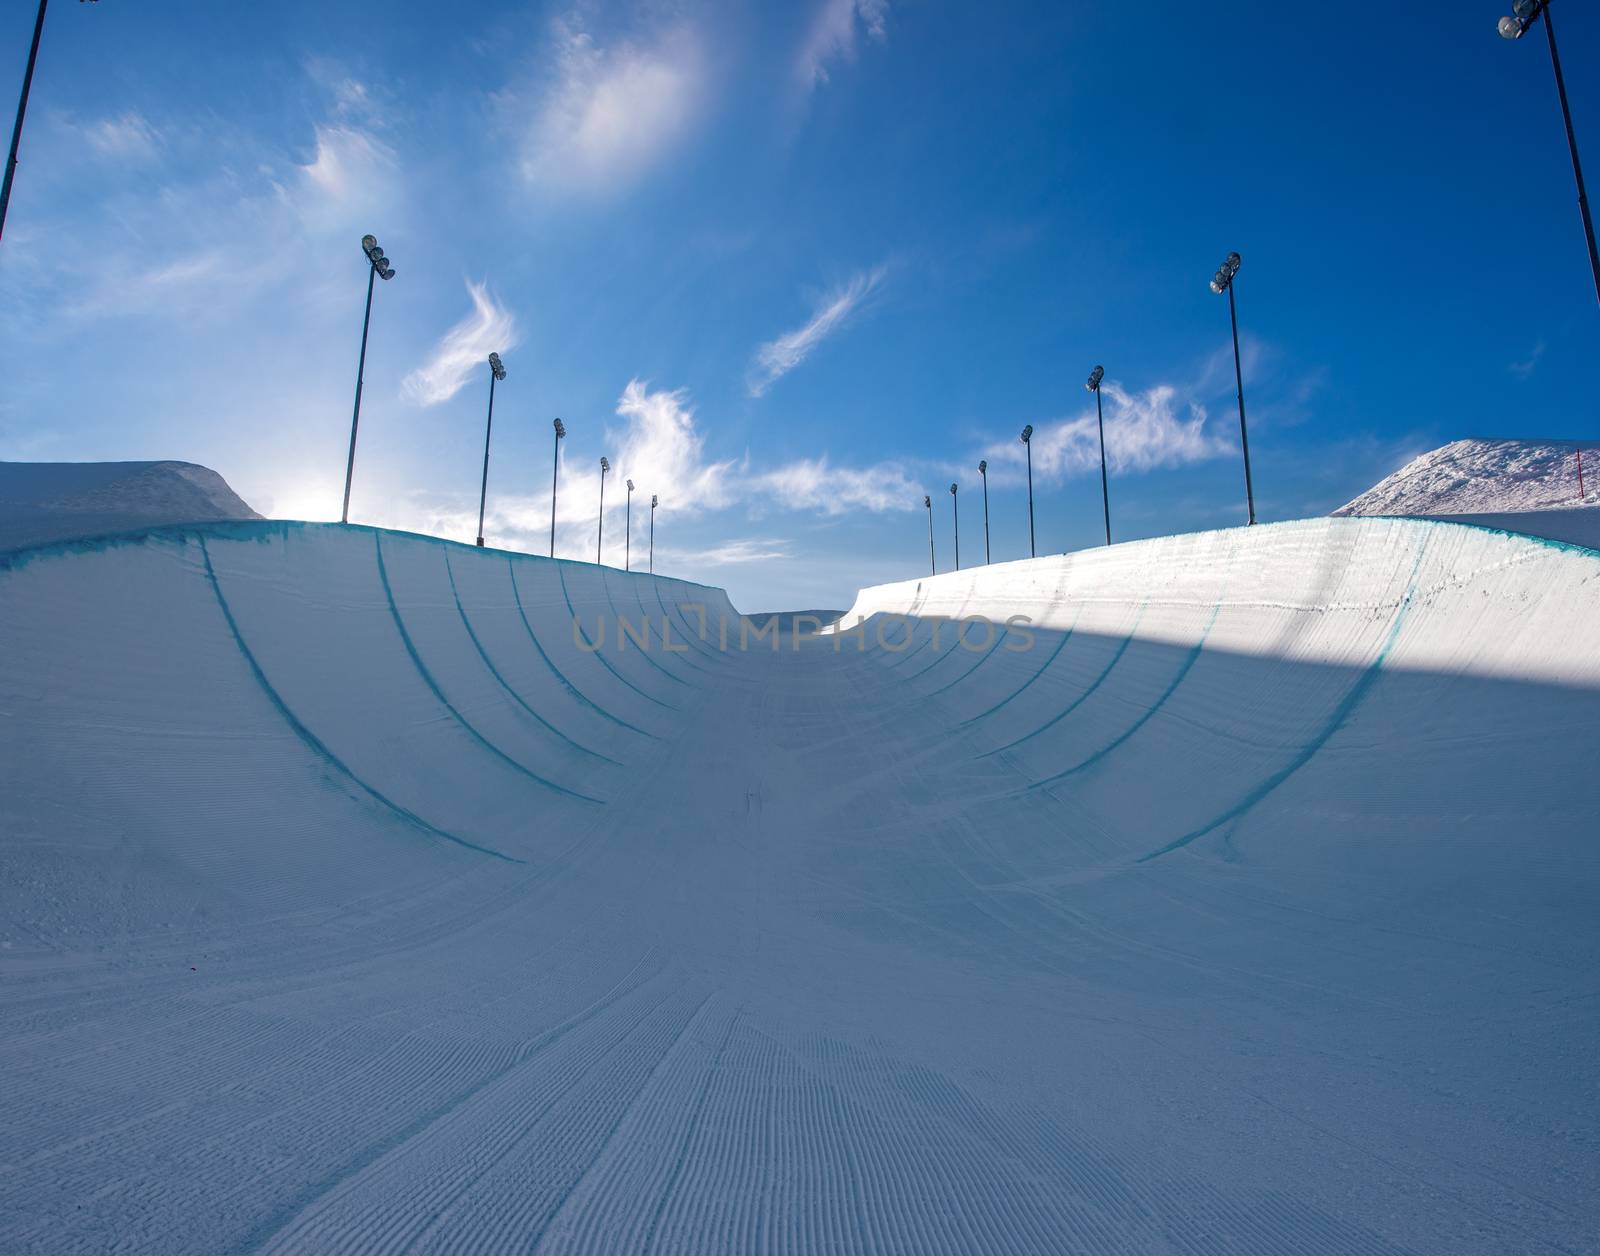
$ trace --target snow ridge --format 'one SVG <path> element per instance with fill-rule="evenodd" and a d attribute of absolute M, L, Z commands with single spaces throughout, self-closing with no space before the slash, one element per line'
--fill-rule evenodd
<path fill-rule="evenodd" d="M 1390 515 L 1437 516 L 1514 512 L 1600 505 L 1600 441 L 1534 440 L 1469 438 L 1452 442 L 1421 455 L 1335 511 L 1334 516 Z M 1579 493 L 1579 455 L 1583 463 L 1583 495 Z"/>

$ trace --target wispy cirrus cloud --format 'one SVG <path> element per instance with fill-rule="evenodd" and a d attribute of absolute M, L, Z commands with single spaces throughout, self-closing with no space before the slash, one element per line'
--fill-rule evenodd
<path fill-rule="evenodd" d="M 1209 426 L 1206 408 L 1194 400 L 1180 402 L 1175 386 L 1161 385 L 1132 394 L 1110 379 L 1103 381 L 1107 462 L 1113 470 L 1141 472 L 1189 464 L 1232 453 L 1232 446 Z M 1060 481 L 1073 474 L 1099 468 L 1099 425 L 1092 404 L 1083 414 L 1070 418 L 1038 421 L 1032 439 L 1032 463 L 1034 476 L 1048 483 Z M 984 453 L 994 470 L 1022 472 L 1028 454 L 1018 439 L 1014 438 L 987 446 Z"/>
<path fill-rule="evenodd" d="M 91 149 L 101 156 L 117 160 L 134 162 L 150 160 L 157 155 L 161 141 L 160 133 L 138 112 L 126 111 L 113 118 L 105 118 L 81 128 L 84 139 Z"/>
<path fill-rule="evenodd" d="M 449 400 L 464 386 L 471 374 L 485 363 L 490 352 L 506 352 L 518 343 L 519 337 L 515 317 L 489 293 L 487 286 L 467 280 L 466 287 L 474 308 L 472 312 L 446 332 L 427 361 L 403 379 L 401 387 L 404 396 L 422 406 L 431 406 Z"/>
<path fill-rule="evenodd" d="M 758 483 L 784 507 L 795 510 L 814 510 L 830 516 L 863 509 L 874 512 L 911 509 L 924 491 L 898 463 L 884 462 L 864 467 L 834 466 L 826 456 L 797 460 L 758 476 Z"/>
<path fill-rule="evenodd" d="M 782 538 L 751 537 L 733 539 L 709 548 L 694 550 L 662 547 L 657 556 L 682 565 L 719 567 L 748 565 L 790 558 L 789 542 Z"/>
<path fill-rule="evenodd" d="M 859 272 L 844 284 L 832 289 L 821 298 L 808 321 L 801 326 L 759 346 L 752 362 L 748 379 L 749 395 L 760 398 L 776 381 L 800 365 L 822 342 L 841 328 L 882 283 L 887 273 L 887 266 L 881 265 L 869 271 Z"/>
<path fill-rule="evenodd" d="M 1541 338 L 1536 343 L 1524 359 L 1512 362 L 1508 367 L 1509 371 L 1519 379 L 1528 379 L 1537 367 L 1546 350 L 1546 342 Z"/>
<path fill-rule="evenodd" d="M 829 80 L 829 63 L 855 60 L 860 34 L 881 43 L 887 36 L 888 0 L 823 0 L 815 15 L 795 62 L 794 75 L 801 92 L 807 93 Z"/>
<path fill-rule="evenodd" d="M 635 41 L 620 40 L 603 45 L 570 16 L 554 21 L 552 63 L 541 69 L 535 86 L 509 88 L 496 97 L 502 114 L 521 136 L 521 171 L 531 186 L 561 193 L 605 194 L 625 189 L 670 156 L 685 139 L 702 109 L 706 65 L 700 38 L 690 26 L 678 24 Z"/>

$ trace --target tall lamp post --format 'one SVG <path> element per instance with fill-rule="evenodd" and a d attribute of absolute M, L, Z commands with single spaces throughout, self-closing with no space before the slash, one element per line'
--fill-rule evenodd
<path fill-rule="evenodd" d="M 631 571 L 631 497 L 635 487 L 634 483 L 630 477 L 626 482 L 627 496 L 627 502 L 625 530 L 625 571 Z"/>
<path fill-rule="evenodd" d="M 394 277 L 395 272 L 374 236 L 369 233 L 362 238 L 361 245 L 369 263 L 369 281 L 367 290 L 356 388 L 341 517 L 341 523 L 347 524 L 364 376 L 364 363 L 367 346 L 375 278 L 380 277 L 387 281 Z"/>
<path fill-rule="evenodd" d="M 931 509 L 931 495 L 924 494 L 924 503 L 927 514 L 930 555 L 930 572 L 933 576 L 937 574 L 935 553 L 933 523 Z"/>
<path fill-rule="evenodd" d="M 600 501 L 597 534 L 597 565 L 601 564 L 603 540 L 604 489 L 605 477 L 610 468 L 609 460 L 603 456 L 600 460 Z"/>
<path fill-rule="evenodd" d="M 1212 292 L 1220 294 L 1225 292 L 1228 296 L 1236 373 L 1236 383 L 1247 496 L 1247 524 L 1252 525 L 1256 522 L 1242 387 L 1242 371 L 1240 359 L 1234 291 L 1234 281 L 1242 261 L 1238 252 L 1230 252 L 1216 273 L 1210 284 Z"/>
<path fill-rule="evenodd" d="M 1587 200 L 1576 141 L 1547 0 L 1516 0 L 1512 15 L 1501 18 L 1498 24 L 1499 33 L 1508 40 L 1519 39 L 1539 17 L 1543 16 L 1570 156 L 1577 186 L 1579 208 L 1586 238 L 1591 269 L 1597 297 L 1600 301 L 1600 255 L 1597 251 L 1594 229 Z"/>
<path fill-rule="evenodd" d="M 954 529 L 954 544 L 955 570 L 960 571 L 959 546 L 959 532 L 958 483 L 952 482 L 949 490 L 952 497 Z"/>
<path fill-rule="evenodd" d="M 48 0 L 40 0 L 37 12 L 8 156 L 0 189 L 0 236 L 3 232 L 17 164 L 20 141 L 39 50 Z"/>
<path fill-rule="evenodd" d="M 978 467 L 982 481 L 982 488 L 984 508 L 985 565 L 990 564 L 989 513 L 987 491 L 987 460 L 980 460 Z"/>
<path fill-rule="evenodd" d="M 1090 374 L 1086 386 L 1096 397 L 1102 479 L 1102 494 L 1105 525 L 1106 545 L 1111 543 L 1108 496 L 1106 459 L 1101 394 L 1101 384 L 1104 374 L 1103 366 L 1097 365 Z"/>
<path fill-rule="evenodd" d="M 480 547 L 484 546 L 484 523 L 486 500 L 486 490 L 492 428 L 492 417 L 496 382 L 506 379 L 506 373 L 498 353 L 491 352 L 488 357 L 488 362 L 491 372 L 491 383 L 488 407 L 482 477 L 480 492 L 480 515 L 476 544 Z"/>
<path fill-rule="evenodd" d="M 1033 494 L 1031 472 L 1031 439 L 1034 428 L 1030 424 L 1025 426 L 1021 433 L 1020 440 L 1025 446 L 1027 457 L 1028 506 L 1030 533 L 1030 557 L 1036 557 Z"/>
<path fill-rule="evenodd" d="M 650 507 L 649 548 L 649 571 L 653 575 L 653 543 L 654 521 L 655 512 L 658 504 L 658 498 L 657 494 L 652 494 Z"/>
<path fill-rule="evenodd" d="M 553 422 L 555 441 L 552 480 L 552 508 L 549 556 L 553 559 L 556 528 L 556 510 L 560 452 L 560 443 L 567 433 L 561 420 L 558 416 Z"/>

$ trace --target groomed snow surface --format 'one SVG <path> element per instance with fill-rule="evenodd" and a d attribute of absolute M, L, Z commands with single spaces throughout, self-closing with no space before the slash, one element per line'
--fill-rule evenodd
<path fill-rule="evenodd" d="M 1600 553 L 1452 524 L 1332 518 L 1142 542 L 865 590 L 834 636 L 738 649 L 739 622 L 720 592 L 680 582 L 340 526 L 227 522 L 0 556 L 0 1251 L 257 1251 L 1529 1253 L 1594 1250 L 1600 870 Z M 1033 622 L 958 642 L 948 620 L 978 614 Z M 616 639 L 617 615 L 651 622 L 652 649 Z"/>

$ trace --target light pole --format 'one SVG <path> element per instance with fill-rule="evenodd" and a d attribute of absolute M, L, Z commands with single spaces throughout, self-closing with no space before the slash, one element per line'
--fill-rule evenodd
<path fill-rule="evenodd" d="M 1104 373 L 1104 367 L 1097 365 L 1090 374 L 1085 388 L 1095 394 L 1097 409 L 1102 479 L 1102 494 L 1105 523 L 1106 545 L 1111 544 L 1106 461 L 1101 393 L 1101 384 Z"/>
<path fill-rule="evenodd" d="M 984 508 L 985 565 L 990 564 L 989 514 L 987 492 L 987 460 L 980 460 L 978 467 L 982 481 L 982 488 Z"/>
<path fill-rule="evenodd" d="M 930 554 L 930 571 L 932 575 L 937 575 L 934 541 L 933 523 L 931 509 L 931 496 L 925 494 L 924 503 L 927 513 Z"/>
<path fill-rule="evenodd" d="M 374 236 L 368 234 L 362 237 L 361 245 L 369 263 L 369 281 L 367 290 L 350 440 L 341 521 L 347 524 L 364 376 L 364 363 L 367 346 L 375 278 L 380 277 L 387 281 L 393 278 L 395 272 Z"/>
<path fill-rule="evenodd" d="M 1236 373 L 1236 383 L 1241 432 L 1241 438 L 1247 495 L 1247 525 L 1256 523 L 1242 387 L 1242 371 L 1240 360 L 1234 290 L 1234 281 L 1242 261 L 1238 252 L 1230 252 L 1216 273 L 1210 285 L 1212 291 L 1219 294 L 1226 292 L 1228 296 Z"/>
<path fill-rule="evenodd" d="M 650 507 L 649 550 L 649 571 L 653 575 L 653 545 L 654 517 L 658 502 L 658 495 L 652 494 Z"/>
<path fill-rule="evenodd" d="M 603 543 L 604 484 L 606 475 L 610 468 L 610 465 L 607 458 L 603 456 L 600 460 L 600 501 L 597 534 L 597 565 L 601 565 L 601 558 Z"/>
<path fill-rule="evenodd" d="M 1031 439 L 1034 428 L 1030 424 L 1025 426 L 1020 435 L 1020 439 L 1025 446 L 1027 458 L 1028 506 L 1030 532 L 1030 557 L 1036 557 L 1033 493 L 1031 474 Z"/>
<path fill-rule="evenodd" d="M 1498 24 L 1499 33 L 1508 40 L 1519 39 L 1540 16 L 1544 17 L 1548 42 L 1578 194 L 1578 203 L 1585 232 L 1591 269 L 1597 297 L 1600 301 L 1600 255 L 1597 251 L 1595 235 L 1587 200 L 1576 141 L 1547 0 L 1516 0 L 1512 15 L 1501 18 Z"/>
<path fill-rule="evenodd" d="M 17 165 L 19 146 L 40 44 L 48 0 L 40 0 L 35 21 L 8 157 L 0 190 L 0 236 L 3 231 Z"/>
<path fill-rule="evenodd" d="M 492 428 L 492 420 L 495 386 L 496 382 L 506 379 L 506 373 L 498 353 L 492 352 L 488 356 L 488 362 L 491 372 L 491 383 L 488 407 L 482 477 L 480 492 L 480 515 L 476 544 L 480 547 L 484 546 L 484 522 L 486 499 L 486 490 Z"/>
<path fill-rule="evenodd" d="M 635 487 L 634 483 L 630 478 L 626 480 L 627 500 L 625 531 L 625 571 L 631 571 L 631 497 Z"/>
<path fill-rule="evenodd" d="M 954 528 L 954 544 L 955 570 L 960 571 L 959 548 L 959 532 L 958 483 L 952 482 L 949 490 L 952 497 Z"/>
<path fill-rule="evenodd" d="M 552 482 L 552 508 L 549 557 L 553 558 L 556 529 L 556 511 L 560 450 L 560 442 L 567 434 L 562 421 L 558 416 L 553 422 L 555 437 Z"/>

